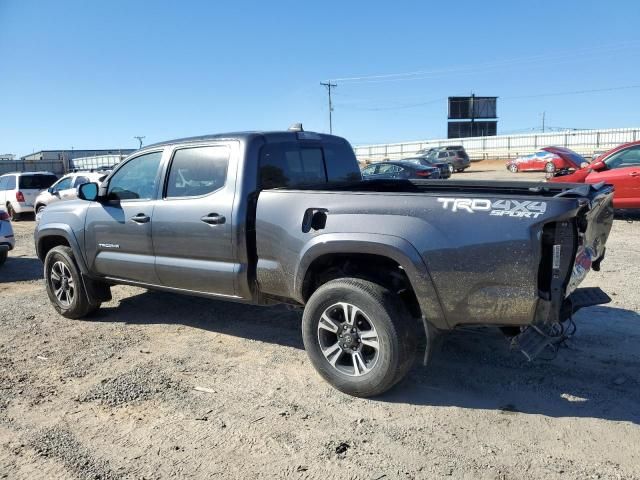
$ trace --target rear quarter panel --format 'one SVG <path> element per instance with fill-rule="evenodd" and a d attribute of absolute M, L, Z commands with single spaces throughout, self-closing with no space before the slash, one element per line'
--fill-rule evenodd
<path fill-rule="evenodd" d="M 336 235 L 358 238 L 378 238 L 381 243 L 396 237 L 416 251 L 425 268 L 425 274 L 411 280 L 424 312 L 444 318 L 449 327 L 467 323 L 519 325 L 529 324 L 537 304 L 537 275 L 540 258 L 540 236 L 543 223 L 558 217 L 571 215 L 567 208 L 571 201 L 545 202 L 545 212 L 534 218 L 489 215 L 489 213 L 447 209 L 439 198 L 444 194 L 330 192 L 262 191 L 258 202 L 256 228 L 258 262 L 257 277 L 261 290 L 278 295 L 285 293 L 300 300 L 299 269 L 310 262 L 303 257 L 311 244 L 324 243 L 327 252 Z M 302 221 L 307 208 L 322 208 L 327 210 L 327 221 L 324 230 L 303 232 Z M 406 269 L 420 270 L 420 266 L 399 263 Z M 416 282 L 433 283 L 428 287 L 420 287 Z M 520 201 L 533 200 L 524 196 Z"/>

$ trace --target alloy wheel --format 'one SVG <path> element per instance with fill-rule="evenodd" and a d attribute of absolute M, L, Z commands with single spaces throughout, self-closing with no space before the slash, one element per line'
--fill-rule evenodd
<path fill-rule="evenodd" d="M 341 302 L 328 307 L 322 315 L 317 328 L 318 340 L 323 354 L 328 363 L 335 369 L 344 374 L 351 376 L 361 376 L 369 372 L 375 365 L 379 356 L 380 346 L 377 331 L 372 321 L 361 309 L 350 303 Z"/>
<path fill-rule="evenodd" d="M 60 305 L 64 307 L 69 307 L 73 301 L 75 293 L 75 285 L 74 280 L 68 267 L 63 261 L 57 261 L 52 266 L 50 274 L 50 280 L 52 289 Z"/>

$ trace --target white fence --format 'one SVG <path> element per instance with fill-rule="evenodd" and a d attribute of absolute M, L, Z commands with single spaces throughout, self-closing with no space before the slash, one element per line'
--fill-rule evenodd
<path fill-rule="evenodd" d="M 499 136 L 430 140 L 401 143 L 355 146 L 354 150 L 359 162 L 371 162 L 387 160 L 394 160 L 409 157 L 419 150 L 426 148 L 454 145 L 463 145 L 471 160 L 496 159 L 505 159 L 533 153 L 542 147 L 551 146 L 560 146 L 567 147 L 587 157 L 592 157 L 594 153 L 609 149 L 623 143 L 640 140 L 640 128 L 585 130 L 541 133 L 518 135 L 503 135 Z"/>

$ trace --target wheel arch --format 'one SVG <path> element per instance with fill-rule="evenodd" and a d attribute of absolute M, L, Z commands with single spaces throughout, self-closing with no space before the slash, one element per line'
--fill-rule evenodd
<path fill-rule="evenodd" d="M 403 299 L 413 313 L 425 318 L 439 329 L 448 329 L 443 310 L 434 284 L 424 261 L 413 245 L 399 237 L 382 234 L 327 234 L 314 237 L 301 252 L 294 277 L 293 294 L 296 300 L 304 304 L 315 290 L 326 281 L 339 277 L 330 271 L 349 268 L 345 275 L 361 273 L 364 278 L 379 280 L 383 284 L 406 278 L 408 291 Z"/>
<path fill-rule="evenodd" d="M 36 254 L 43 262 L 47 254 L 52 248 L 62 245 L 70 247 L 72 251 L 77 264 L 83 274 L 87 274 L 88 270 L 78 242 L 70 227 L 65 224 L 52 224 L 45 227 L 37 229 L 35 241 L 36 245 Z"/>

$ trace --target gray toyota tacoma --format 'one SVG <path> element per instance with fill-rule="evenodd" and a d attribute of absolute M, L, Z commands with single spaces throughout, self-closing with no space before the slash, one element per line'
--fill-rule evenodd
<path fill-rule="evenodd" d="M 418 180 L 362 181 L 358 164 L 348 141 L 338 137 L 294 129 L 281 132 L 249 132 L 195 137 L 151 145 L 129 156 L 99 185 L 90 182 L 79 187 L 79 200 L 57 203 L 45 209 L 35 232 L 36 253 L 43 262 L 47 293 L 56 311 L 74 320 L 90 314 L 111 298 L 110 286 L 121 284 L 261 305 L 284 303 L 304 308 L 301 334 L 311 362 L 323 378 L 343 392 L 362 397 L 380 394 L 399 382 L 411 367 L 420 346 L 424 346 L 424 359 L 429 358 L 436 333 L 462 327 L 495 325 L 511 336 L 511 345 L 531 358 L 564 339 L 573 313 L 579 308 L 611 301 L 599 288 L 576 288 L 590 269 L 598 271 L 613 218 L 611 186 L 547 183 Z"/>

